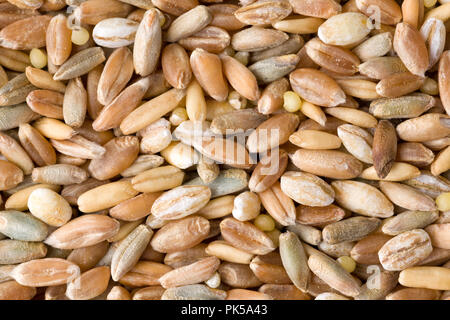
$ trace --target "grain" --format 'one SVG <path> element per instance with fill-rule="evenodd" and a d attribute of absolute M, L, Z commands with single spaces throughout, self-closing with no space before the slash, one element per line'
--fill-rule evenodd
<path fill-rule="evenodd" d="M 261 202 L 257 194 L 250 192 L 244 192 L 234 197 L 233 208 L 232 213 L 233 217 L 240 221 L 248 221 L 253 219 L 257 217 L 260 212 Z"/>
<path fill-rule="evenodd" d="M 159 252 L 169 253 L 188 249 L 194 247 L 205 239 L 208 235 L 210 231 L 210 222 L 204 218 L 195 216 L 191 217 L 186 217 L 186 218 L 168 223 L 156 232 L 151 241 L 152 248 Z M 181 233 L 182 230 L 185 233 Z"/>
<path fill-rule="evenodd" d="M 253 277 L 255 277 L 264 283 L 283 284 L 291 284 L 292 282 L 285 270 L 283 264 L 280 254 L 276 252 L 271 253 L 263 256 L 258 256 L 254 258 L 251 262 L 249 266 L 250 270 L 254 273 Z"/>
<path fill-rule="evenodd" d="M 359 175 L 362 170 L 362 163 L 351 155 L 340 151 L 328 150 L 318 150 L 298 149 L 292 156 L 292 161 L 300 170 L 320 176 L 337 179 L 350 179 Z"/>
<path fill-rule="evenodd" d="M 104 241 L 94 245 L 76 249 L 72 250 L 70 254 L 67 256 L 67 260 L 72 262 L 79 266 L 82 273 L 83 272 L 89 270 L 96 266 L 103 256 L 107 253 L 109 247 L 108 242 Z"/>
<path fill-rule="evenodd" d="M 358 57 L 350 51 L 346 49 L 326 44 L 316 37 L 307 42 L 305 46 L 307 55 L 318 65 L 328 70 L 345 75 L 353 75 L 357 71 L 357 67 L 360 63 Z M 354 52 L 361 58 L 361 54 L 357 51 Z"/>
<path fill-rule="evenodd" d="M 345 94 L 335 81 L 324 73 L 313 69 L 305 68 L 303 69 L 298 69 L 290 74 L 290 81 L 293 88 L 302 98 L 314 104 L 327 107 L 333 107 L 345 102 Z"/>
<path fill-rule="evenodd" d="M 2 66 L 17 72 L 24 72 L 29 65 L 31 64 L 29 56 L 25 53 L 21 51 L 17 50 L 10 49 L 4 48 L 0 48 L 0 62 Z"/>
<path fill-rule="evenodd" d="M 103 105 L 109 105 L 119 93 L 123 90 L 133 74 L 133 60 L 131 51 L 125 47 L 115 49 L 106 62 L 99 80 L 97 90 L 97 100 Z"/>
<path fill-rule="evenodd" d="M 91 160 L 88 169 L 92 177 L 101 180 L 106 180 L 116 176 L 131 165 L 136 160 L 139 151 L 138 140 L 136 137 L 128 136 L 123 136 L 111 140 L 104 144 L 104 147 L 106 151 L 100 158 Z"/>
<path fill-rule="evenodd" d="M 294 233 L 304 242 L 308 244 L 314 245 L 318 245 L 322 240 L 322 234 L 320 230 L 314 227 L 300 224 L 296 222 L 296 224 L 288 226 L 288 230 Z"/>
<path fill-rule="evenodd" d="M 382 230 L 385 234 L 396 235 L 400 234 L 400 233 L 414 229 L 423 228 L 429 225 L 438 219 L 438 213 L 435 211 L 405 211 L 385 221 L 383 225 Z"/>
<path fill-rule="evenodd" d="M 284 55 L 295 54 L 304 46 L 304 39 L 300 35 L 294 34 L 290 35 L 288 40 L 284 42 L 280 45 L 276 47 L 256 52 L 254 52 L 250 55 L 246 52 L 240 52 L 236 53 L 234 57 L 237 58 L 241 56 L 245 57 L 246 54 L 250 56 L 246 59 L 244 59 L 247 63 L 241 62 L 246 65 L 249 62 L 255 62 L 273 57 Z"/>
<path fill-rule="evenodd" d="M 385 243 L 391 239 L 392 239 L 392 236 L 381 234 L 374 233 L 358 241 L 352 248 L 350 252 L 350 256 L 359 264 L 380 264 L 378 253 Z"/>
<path fill-rule="evenodd" d="M 113 280 L 117 281 L 130 270 L 137 262 L 147 246 L 154 232 L 147 226 L 143 225 L 139 225 L 122 241 L 114 253 L 112 258 L 111 267 L 111 275 Z"/>
<path fill-rule="evenodd" d="M 419 31 L 407 23 L 399 23 L 396 27 L 394 38 L 394 49 L 397 53 L 402 61 L 411 73 L 419 76 L 423 76 L 425 71 L 429 68 L 429 64 L 428 51 L 425 45 L 425 43 Z"/>
<path fill-rule="evenodd" d="M 242 7 L 234 12 L 235 17 L 240 21 L 246 24 L 253 25 L 258 25 L 271 24 L 275 22 L 283 19 L 291 13 L 292 9 L 290 5 L 287 1 L 268 1 L 266 2 L 259 2 L 255 3 Z"/>
<path fill-rule="evenodd" d="M 199 5 L 194 8 L 184 13 L 178 17 L 173 21 L 169 27 L 165 36 L 165 40 L 169 42 L 175 42 L 196 33 L 208 25 L 212 21 L 212 16 L 207 7 L 202 5 Z"/>
<path fill-rule="evenodd" d="M 386 270 L 395 271 L 399 271 L 415 265 L 419 262 L 427 257 L 432 252 L 432 247 L 430 238 L 426 232 L 420 229 L 415 229 L 400 234 L 386 242 L 378 253 L 382 265 Z"/>
<path fill-rule="evenodd" d="M 98 84 L 104 65 L 100 64 L 88 72 L 86 84 L 86 89 L 88 98 L 87 103 L 87 111 L 90 117 L 95 120 L 98 116 L 103 106 L 98 102 L 97 98 L 97 94 Z"/>
<path fill-rule="evenodd" d="M 445 137 L 450 131 L 449 125 L 446 125 L 447 117 L 446 115 L 439 114 L 433 113 L 429 113 L 418 117 L 409 119 L 405 121 L 398 125 L 396 129 L 398 134 L 400 138 L 406 141 L 415 142 L 422 142 L 430 140 L 439 139 Z"/>
<path fill-rule="evenodd" d="M 428 95 L 420 94 L 416 94 L 414 95 L 408 95 L 400 97 L 388 98 L 382 98 L 372 101 L 370 105 L 369 112 L 378 118 L 385 119 L 404 118 L 417 117 L 434 106 L 435 102 L 434 98 Z"/>
<path fill-rule="evenodd" d="M 303 248 L 302 244 L 295 234 L 291 232 L 288 232 L 280 235 L 280 254 L 283 265 L 289 277 L 297 288 L 302 291 L 305 292 L 308 286 L 309 278 L 309 269 L 306 255 Z"/>
<path fill-rule="evenodd" d="M 239 51 L 243 51 L 254 52 L 261 51 L 266 49 L 273 48 L 279 45 L 288 40 L 288 35 L 281 31 L 265 28 L 254 26 L 253 27 L 240 31 L 234 34 L 231 39 L 231 45 L 234 50 Z M 257 42 L 253 41 L 256 38 L 261 40 Z"/>
<path fill-rule="evenodd" d="M 448 115 L 450 108 L 450 92 L 448 82 L 450 66 L 450 51 L 445 51 L 442 56 L 439 64 L 438 79 L 439 90 L 441 98 L 442 103 Z"/>
<path fill-rule="evenodd" d="M 150 286 L 159 285 L 159 278 L 168 272 L 172 271 L 172 268 L 166 265 L 159 263 L 147 261 L 139 261 L 131 270 L 121 277 L 119 281 L 120 283 L 129 287 L 133 287 Z"/>
<path fill-rule="evenodd" d="M 267 254 L 275 249 L 273 242 L 265 233 L 261 231 L 252 224 L 248 222 L 242 222 L 232 218 L 225 218 L 220 224 L 220 228 L 222 235 L 226 241 L 229 241 L 233 245 L 250 253 L 257 254 Z"/>
<path fill-rule="evenodd" d="M 344 124 L 337 127 L 337 133 L 344 146 L 349 153 L 359 160 L 365 163 L 372 164 L 373 162 L 373 151 L 372 153 L 373 137 L 366 130 L 357 126 L 349 124 Z"/>
<path fill-rule="evenodd" d="M 385 97 L 397 97 L 405 95 L 417 90 L 423 86 L 424 82 L 424 78 L 406 72 L 404 73 L 400 73 L 389 76 L 379 82 L 376 87 L 376 90 L 379 95 Z"/>
<path fill-rule="evenodd" d="M 368 39 L 360 44 L 352 50 L 354 54 L 356 54 L 361 61 L 365 62 L 371 59 L 384 56 L 392 49 L 392 36 L 390 32 L 384 32 L 386 33 L 381 33 L 374 36 Z"/>
<path fill-rule="evenodd" d="M 227 297 L 227 293 L 225 291 L 217 289 L 211 289 L 205 285 L 199 284 L 192 285 L 188 285 L 174 288 L 170 288 L 165 291 L 160 299 L 163 300 L 216 300 L 223 300 Z"/>
<path fill-rule="evenodd" d="M 122 91 L 107 105 L 100 111 L 92 125 L 95 131 L 105 131 L 114 128 L 119 127 L 121 122 L 125 119 L 129 112 L 133 111 L 139 104 L 147 91 L 150 84 L 149 78 L 147 77 L 139 80 L 127 87 Z M 89 101 L 88 103 L 88 114 L 89 112 Z"/>
<path fill-rule="evenodd" d="M 388 300 L 437 300 L 440 295 L 440 291 L 430 289 L 416 288 L 403 288 L 389 294 L 386 298 Z"/>
<path fill-rule="evenodd" d="M 17 264 L 29 261 L 36 259 L 44 258 L 47 253 L 47 247 L 41 242 L 34 242 L 15 240 L 6 239 L 0 241 L 0 264 Z"/>
<path fill-rule="evenodd" d="M 149 215 L 153 202 L 159 197 L 161 193 L 157 192 L 152 193 L 144 193 L 139 195 L 135 197 L 124 201 L 112 208 L 111 208 L 109 213 L 111 217 L 125 221 L 135 221 L 145 217 L 145 216 Z"/>
<path fill-rule="evenodd" d="M 164 193 L 156 200 L 152 206 L 151 213 L 157 217 L 172 220 L 182 218 L 198 211 L 206 205 L 211 196 L 211 190 L 205 186 L 189 186 L 180 186 Z"/>
<path fill-rule="evenodd" d="M 131 300 L 131 295 L 124 287 L 120 286 L 114 286 L 109 292 L 107 298 L 107 300 Z"/>
<path fill-rule="evenodd" d="M 426 45 L 428 50 L 429 60 L 429 68 L 432 68 L 439 60 L 444 50 L 445 44 L 445 27 L 443 21 L 434 18 L 430 18 L 425 21 L 420 29 L 423 38 L 426 39 Z"/>
<path fill-rule="evenodd" d="M 135 21 L 128 19 L 115 17 L 117 18 L 113 18 L 105 19 L 96 24 L 92 32 L 93 39 L 97 45 L 109 48 L 125 47 L 134 43 L 134 40 L 139 24 Z"/>
<path fill-rule="evenodd" d="M 57 72 L 53 75 L 53 80 L 67 80 L 81 76 L 87 73 L 106 60 L 105 56 L 102 48 L 98 47 L 93 47 L 80 51 L 72 56 L 61 65 Z"/>
<path fill-rule="evenodd" d="M 72 49 L 72 41 L 71 43 L 72 30 L 68 28 L 67 18 L 61 14 L 56 16 L 51 19 L 47 30 L 46 39 L 46 46 L 49 59 L 54 65 L 59 66 L 63 64 L 69 57 Z"/>
<path fill-rule="evenodd" d="M 235 59 L 231 57 L 221 57 L 222 62 L 224 74 L 227 79 L 233 88 L 246 98 L 250 100 L 258 100 L 260 94 L 256 78 L 245 66 Z"/>
<path fill-rule="evenodd" d="M 44 259 L 38 259 L 23 263 L 19 265 L 12 271 L 12 275 L 17 282 L 23 285 L 34 287 L 38 287 L 53 286 L 65 284 L 79 276 L 81 270 L 74 264 L 66 260 L 58 258 L 46 258 Z"/>
<path fill-rule="evenodd" d="M 288 160 L 288 156 L 286 152 L 282 149 L 277 152 L 271 152 L 261 159 L 254 169 L 252 174 L 249 180 L 248 185 L 250 190 L 256 192 L 263 192 L 273 185 L 283 173 L 286 168 Z"/>
<path fill-rule="evenodd" d="M 390 75 L 398 73 L 406 72 L 407 69 L 402 62 L 400 58 L 396 57 L 382 56 L 384 57 L 378 57 L 370 59 L 359 65 L 358 69 L 360 73 L 374 79 L 381 79 L 385 78 Z"/>
<path fill-rule="evenodd" d="M 397 153 L 397 137 L 395 129 L 391 122 L 387 120 L 381 120 L 378 124 L 375 130 L 372 149 L 374 167 L 377 174 L 381 179 L 386 178 L 394 165 L 394 161 L 396 157 Z"/>
<path fill-rule="evenodd" d="M 247 147 L 250 152 L 265 152 L 268 150 L 275 148 L 288 141 L 289 137 L 296 129 L 299 123 L 299 119 L 297 115 L 288 113 L 284 113 L 272 117 L 259 125 L 250 135 L 247 141 Z"/>
<path fill-rule="evenodd" d="M 275 29 L 286 32 L 298 34 L 307 34 L 316 33 L 321 25 L 325 20 L 320 18 L 312 17 L 298 17 L 300 18 L 287 19 L 280 21 L 274 23 L 273 25 Z"/>
<path fill-rule="evenodd" d="M 328 206 L 319 207 L 305 206 L 298 206 L 296 210 L 296 222 L 305 225 L 317 226 L 321 227 L 331 223 L 339 221 L 344 218 L 345 214 L 344 210 L 334 205 L 330 205 Z"/>
<path fill-rule="evenodd" d="M 194 142 L 193 146 L 204 156 L 219 163 L 223 163 L 235 168 L 249 169 L 252 166 L 251 159 L 247 151 L 243 145 L 237 141 L 234 141 L 234 139 L 224 139 L 218 136 L 214 137 L 207 137 L 203 138 L 200 142 Z M 195 163 L 192 163 L 190 166 Z M 184 167 L 187 168 L 188 166 Z"/>
<path fill-rule="evenodd" d="M 343 242 L 335 244 L 330 244 L 325 241 L 323 241 L 318 244 L 318 248 L 325 253 L 330 256 L 334 258 L 338 258 L 344 256 L 350 256 L 352 248 L 355 246 L 355 242 L 351 241 Z"/>
<path fill-rule="evenodd" d="M 200 260 L 189 265 L 182 267 L 176 269 L 164 274 L 159 280 L 159 281 L 164 288 L 177 287 L 185 285 L 200 283 L 209 279 L 219 267 L 220 261 L 217 257 L 209 257 Z"/>
<path fill-rule="evenodd" d="M 371 6 L 377 6 L 380 11 L 380 22 L 384 24 L 393 25 L 399 23 L 402 17 L 401 7 L 393 0 L 384 1 L 372 0 L 357 0 L 356 5 L 359 10 L 368 16 L 374 13 L 370 9 Z"/>
<path fill-rule="evenodd" d="M 224 101 L 228 95 L 228 88 L 222 70 L 222 64 L 220 58 L 216 55 L 208 52 L 202 49 L 195 49 L 191 55 L 190 60 L 192 70 L 197 80 L 203 89 L 214 99 L 218 101 Z"/>
<path fill-rule="evenodd" d="M 334 244 L 347 241 L 357 241 L 362 239 L 374 231 L 378 228 L 381 222 L 378 218 L 355 217 L 345 219 L 331 224 L 326 226 L 323 230 L 323 236 L 324 240 L 330 244 Z"/>
<path fill-rule="evenodd" d="M 16 192 L 9 197 L 5 203 L 5 209 L 17 210 L 24 211 L 28 209 L 28 205 L 27 204 L 29 196 L 31 192 L 38 188 L 47 188 L 51 189 L 55 191 L 59 191 L 61 187 L 54 185 L 40 184 L 36 184 L 31 186 L 26 187 Z"/>
<path fill-rule="evenodd" d="M 71 219 L 72 215 L 72 210 L 68 202 L 57 193 L 49 189 L 42 188 L 38 188 L 31 192 L 28 198 L 28 207 L 31 213 L 36 217 L 43 221 L 49 225 L 58 227 L 63 225 Z"/>
<path fill-rule="evenodd" d="M 244 289 L 232 289 L 227 292 L 227 296 L 226 300 L 272 300 L 272 297 L 269 296 L 263 293 L 256 291 Z"/>
<path fill-rule="evenodd" d="M 0 284 L 0 296 L 2 300 L 31 300 L 36 294 L 36 289 L 32 287 L 23 286 L 13 280 L 11 281 L 7 281 Z"/>
<path fill-rule="evenodd" d="M 134 110 L 123 119 L 120 125 L 120 130 L 125 134 L 129 134 L 134 133 L 144 128 L 148 125 L 157 120 L 162 116 L 175 109 L 182 99 L 184 98 L 186 94 L 185 90 L 176 89 L 172 89 L 143 104 Z"/>
<path fill-rule="evenodd" d="M 250 66 L 249 65 L 249 70 L 255 75 L 257 79 L 259 84 L 265 84 L 270 83 L 279 79 L 287 75 L 294 70 L 299 61 L 299 57 L 294 54 L 288 54 L 284 55 L 272 57 L 262 60 L 256 62 Z"/>
<path fill-rule="evenodd" d="M 151 169 L 158 167 L 164 162 L 163 158 L 157 155 L 142 155 L 137 157 L 133 164 L 123 171 L 122 170 L 121 175 L 124 177 L 131 177 L 136 175 L 146 170 Z"/>
<path fill-rule="evenodd" d="M 103 20 L 108 18 L 115 17 L 125 17 L 130 12 L 132 7 L 129 5 L 120 1 L 112 0 L 100 1 L 102 0 L 93 0 L 82 2 L 74 11 L 75 17 L 79 19 L 81 23 L 89 24 L 94 25 Z"/>
<path fill-rule="evenodd" d="M 450 249 L 450 187 L 449 52 L 446 44 L 450 15 L 448 0 L 238 0 L 0 0 L 0 210 L 0 299 L 91 300 L 348 300 L 449 299 L 450 288 L 447 284 Z"/>
<path fill-rule="evenodd" d="M 36 168 L 33 169 L 32 176 L 33 182 L 47 184 L 62 185 L 66 185 L 82 183 L 88 179 L 88 175 L 85 170 L 76 166 L 67 164 L 57 164 L 48 166 Z"/>
<path fill-rule="evenodd" d="M 326 182 L 314 175 L 306 173 L 288 171 L 281 176 L 280 185 L 284 193 L 297 202 L 303 205 L 322 207 L 329 205 L 334 201 L 334 191 Z"/>
<path fill-rule="evenodd" d="M 421 193 L 415 189 L 409 186 L 403 184 L 385 181 L 380 182 L 380 187 L 384 194 L 394 203 L 409 210 L 428 211 L 432 211 L 436 209 L 435 203 L 432 198 L 426 195 Z"/>
<path fill-rule="evenodd" d="M 308 265 L 312 272 L 330 286 L 345 295 L 350 296 L 355 296 L 359 294 L 361 290 L 360 286 L 356 280 L 338 263 L 332 259 L 324 255 L 314 254 L 309 256 L 308 261 Z"/>
<path fill-rule="evenodd" d="M 220 265 L 218 271 L 222 282 L 232 287 L 246 288 L 250 288 L 258 286 L 262 283 L 257 277 L 253 270 L 254 270 L 251 266 L 235 263 L 225 262 Z"/>
<path fill-rule="evenodd" d="M 323 18 L 329 18 L 341 12 L 341 6 L 337 3 L 333 1 L 329 0 L 322 0 L 314 2 L 307 0 L 289 0 L 289 2 L 293 8 L 293 12 L 303 15 L 308 16 Z"/>
<path fill-rule="evenodd" d="M 347 12 L 345 13 L 337 14 L 327 20 L 322 24 L 320 26 L 317 32 L 320 39 L 327 44 L 344 46 L 358 43 L 368 35 L 370 31 L 368 21 L 366 17 L 363 14 L 354 12 Z"/>
<path fill-rule="evenodd" d="M 45 243 L 53 247 L 61 249 L 75 249 L 97 244 L 109 238 L 117 233 L 120 225 L 118 221 L 106 216 L 93 214 L 89 214 L 78 217 L 72 220 L 63 226 L 57 229 L 46 238 Z"/>
<path fill-rule="evenodd" d="M 0 190 L 5 190 L 16 187 L 19 183 L 23 181 L 23 173 L 19 167 L 8 161 L 2 160 L 0 160 L 0 170 L 1 174 L 0 183 Z"/>
<path fill-rule="evenodd" d="M 104 154 L 106 150 L 102 146 L 95 142 L 89 140 L 80 135 L 73 135 L 70 139 L 62 140 L 51 139 L 51 144 L 56 150 L 62 154 L 69 156 L 76 157 L 84 159 L 95 159 L 100 157 Z"/>
<path fill-rule="evenodd" d="M 195 7 L 198 3 L 198 1 L 194 0 L 184 0 L 180 1 L 170 0 L 156 0 L 151 3 L 156 7 L 163 11 L 173 15 L 178 16 L 191 9 Z"/>
<path fill-rule="evenodd" d="M 192 51 L 196 48 L 201 48 L 210 52 L 216 54 L 220 53 L 230 45 L 231 39 L 229 33 L 225 30 L 221 28 L 209 25 L 198 32 L 186 38 L 179 40 L 178 43 L 183 47 L 188 50 Z"/>
<path fill-rule="evenodd" d="M 18 50 L 30 50 L 34 48 L 39 48 L 45 46 L 46 42 L 46 31 L 50 23 L 51 17 L 44 15 L 36 15 L 34 16 L 28 17 L 14 22 L 3 28 L 0 33 L 0 42 L 3 47 Z"/>
<path fill-rule="evenodd" d="M 450 271 L 448 268 L 438 267 L 411 267 L 401 272 L 399 278 L 399 283 L 407 287 L 420 288 L 439 290 L 446 290 L 450 287 L 449 278 Z"/>
<path fill-rule="evenodd" d="M 102 267 L 97 267 L 83 273 L 77 278 L 72 280 L 71 282 L 67 284 L 66 295 L 69 299 L 74 300 L 88 300 L 96 297 L 103 293 L 107 288 L 110 276 L 110 268 L 106 266 L 100 266 Z"/>
<path fill-rule="evenodd" d="M 161 300 L 163 293 L 164 295 L 165 289 L 160 286 L 149 286 L 151 287 L 146 287 L 135 291 L 132 296 L 132 300 Z"/>
<path fill-rule="evenodd" d="M 243 170 L 239 169 L 229 169 L 227 170 L 222 170 L 219 175 L 216 179 L 209 183 L 204 183 L 199 177 L 191 180 L 186 183 L 186 185 L 203 185 L 208 187 L 211 191 L 211 198 L 214 198 L 230 194 L 241 191 L 247 187 L 248 183 L 248 177 L 247 173 Z"/>
<path fill-rule="evenodd" d="M 442 223 L 438 224 L 432 224 L 428 226 L 424 229 L 429 235 L 431 240 L 432 245 L 437 248 L 448 249 L 450 248 L 449 244 L 448 246 L 448 242 L 450 231 L 450 224 L 446 223 Z"/>
<path fill-rule="evenodd" d="M 0 88 L 0 106 L 9 106 L 18 104 L 26 101 L 26 96 L 36 88 L 27 80 L 25 73 L 22 73 L 8 81 L 5 85 Z"/>
<path fill-rule="evenodd" d="M 0 211 L 0 229 L 1 233 L 7 236 L 12 239 L 16 240 L 27 241 L 37 241 L 35 242 L 43 241 L 47 236 L 48 231 L 47 227 L 44 223 L 30 215 L 17 211 L 9 210 L 7 211 Z"/>
<path fill-rule="evenodd" d="M 293 134 L 289 137 L 289 141 L 294 144 L 302 148 L 307 149 L 322 149 L 326 150 L 329 149 L 338 149 L 341 145 L 341 140 L 334 135 L 325 132 L 313 130 L 299 130 Z"/>

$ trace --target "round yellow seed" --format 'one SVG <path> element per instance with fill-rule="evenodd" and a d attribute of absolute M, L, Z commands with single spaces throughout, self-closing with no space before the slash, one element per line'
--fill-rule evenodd
<path fill-rule="evenodd" d="M 240 62 L 244 65 L 247 66 L 249 62 L 249 53 L 247 52 L 243 52 L 239 51 L 234 54 L 234 58 Z"/>
<path fill-rule="evenodd" d="M 275 228 L 271 231 L 266 232 L 266 233 L 273 242 L 276 248 L 277 247 L 279 246 L 279 237 L 281 233 L 279 229 Z"/>
<path fill-rule="evenodd" d="M 343 257 L 339 257 L 337 260 L 345 270 L 351 273 L 355 270 L 356 266 L 356 263 L 351 257 L 347 256 L 341 256 Z"/>
<path fill-rule="evenodd" d="M 450 211 L 450 192 L 445 192 L 447 193 L 441 193 L 436 199 L 436 203 L 438 210 L 443 212 L 448 211 Z"/>
<path fill-rule="evenodd" d="M 254 221 L 254 225 L 259 229 L 263 231 L 272 231 L 275 227 L 275 223 L 272 217 L 266 214 L 261 214 L 257 216 Z"/>
<path fill-rule="evenodd" d="M 286 91 L 283 96 L 284 101 L 284 105 L 283 106 L 287 112 L 295 112 L 299 111 L 302 104 L 301 98 L 300 98 L 298 94 L 292 91 Z"/>
<path fill-rule="evenodd" d="M 165 24 L 166 20 L 166 17 L 165 16 L 160 10 L 156 9 L 157 12 L 159 16 L 160 25 L 161 27 Z"/>
<path fill-rule="evenodd" d="M 71 39 L 74 44 L 79 45 L 83 45 L 88 41 L 90 36 L 88 31 L 84 28 L 83 27 L 79 27 L 72 30 L 72 32 Z"/>
<path fill-rule="evenodd" d="M 424 5 L 426 8 L 430 8 L 434 6 L 436 4 L 437 0 L 424 0 Z"/>
<path fill-rule="evenodd" d="M 428 77 L 426 77 L 424 82 L 420 88 L 420 91 L 423 93 L 431 95 L 438 95 L 439 93 L 439 89 L 437 81 Z"/>
<path fill-rule="evenodd" d="M 40 69 L 45 67 L 47 64 L 47 57 L 46 53 L 42 50 L 35 48 L 30 51 L 30 61 L 33 67 Z"/>
<path fill-rule="evenodd" d="M 169 119 L 172 125 L 177 126 L 188 119 L 186 108 L 180 107 L 178 107 L 172 111 L 172 113 Z"/>

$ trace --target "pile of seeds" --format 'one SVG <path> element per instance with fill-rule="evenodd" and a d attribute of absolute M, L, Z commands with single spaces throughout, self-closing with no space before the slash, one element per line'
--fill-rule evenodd
<path fill-rule="evenodd" d="M 348 299 L 450 299 L 450 2 L 446 0 L 257 0 L 0 0 L 0 299 L 106 299 L 110 300 L 207 299 L 293 299 L 301 300 Z"/>

